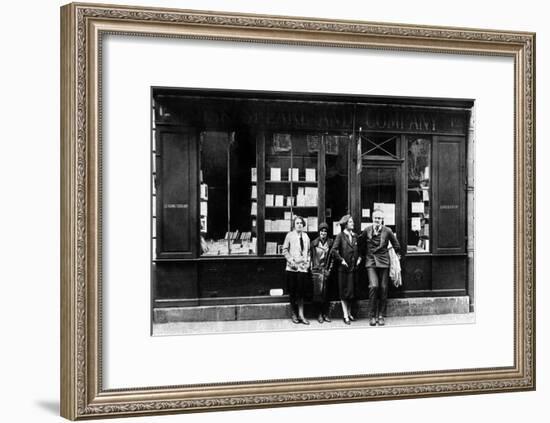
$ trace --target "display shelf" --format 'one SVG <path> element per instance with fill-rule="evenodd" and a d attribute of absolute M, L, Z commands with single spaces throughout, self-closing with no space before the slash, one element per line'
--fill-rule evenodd
<path fill-rule="evenodd" d="M 278 181 L 266 180 L 265 183 L 268 184 L 304 184 L 317 186 L 318 185 L 318 181 L 303 181 L 305 180 L 293 181 L 286 180 Z"/>
<path fill-rule="evenodd" d="M 297 209 L 312 208 L 316 209 L 319 207 L 316 205 L 314 206 L 265 206 L 266 209 L 288 209 L 286 210 L 293 209 Z"/>

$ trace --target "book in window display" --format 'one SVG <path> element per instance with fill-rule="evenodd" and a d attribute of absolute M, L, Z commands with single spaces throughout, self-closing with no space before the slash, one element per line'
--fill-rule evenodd
<path fill-rule="evenodd" d="M 291 196 L 287 196 L 286 199 L 286 207 L 291 207 L 295 206 L 295 197 Z"/>
<path fill-rule="evenodd" d="M 270 181 L 276 182 L 280 182 L 281 180 L 281 169 L 279 168 L 271 168 L 270 171 Z"/>
<path fill-rule="evenodd" d="M 203 183 L 201 183 L 200 188 L 200 196 L 201 200 L 208 200 L 208 185 Z"/>
<path fill-rule="evenodd" d="M 312 168 L 306 168 L 305 173 L 305 180 L 308 182 L 316 182 L 316 169 Z"/>
<path fill-rule="evenodd" d="M 300 179 L 300 175 L 299 177 L 300 171 L 299 173 L 300 169 L 298 168 L 289 168 L 288 171 L 288 180 L 291 181 L 298 182 Z"/>
<path fill-rule="evenodd" d="M 318 230 L 318 220 L 317 216 L 309 216 L 311 217 L 307 217 L 307 231 L 310 232 L 317 232 Z"/>

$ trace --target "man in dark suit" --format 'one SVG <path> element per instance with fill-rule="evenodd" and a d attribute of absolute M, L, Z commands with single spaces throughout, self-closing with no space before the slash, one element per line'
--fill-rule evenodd
<path fill-rule="evenodd" d="M 373 224 L 367 227 L 361 234 L 359 238 L 360 252 L 365 259 L 369 284 L 369 305 L 370 325 L 374 327 L 377 323 L 382 327 L 385 323 L 387 304 L 390 259 L 388 251 L 388 243 L 390 241 L 399 258 L 400 246 L 398 241 L 391 229 L 383 225 L 384 214 L 381 209 L 375 209 L 372 214 Z"/>

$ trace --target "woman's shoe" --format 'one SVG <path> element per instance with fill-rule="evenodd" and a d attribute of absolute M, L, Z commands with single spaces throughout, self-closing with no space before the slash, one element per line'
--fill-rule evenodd
<path fill-rule="evenodd" d="M 331 322 L 331 319 L 327 316 L 329 315 L 324 315 L 323 318 L 324 321 L 327 322 Z"/>
<path fill-rule="evenodd" d="M 373 316 L 370 320 L 369 324 L 371 325 L 369 326 L 376 326 L 377 322 L 377 319 L 374 317 Z"/>
<path fill-rule="evenodd" d="M 310 325 L 310 322 L 304 317 L 302 318 L 300 318 L 300 322 L 304 324 L 305 325 Z"/>
<path fill-rule="evenodd" d="M 350 321 L 355 321 L 356 320 L 350 313 L 349 318 Z"/>
<path fill-rule="evenodd" d="M 291 317 L 291 321 L 295 324 L 299 324 L 300 322 L 300 321 L 297 316 L 293 314 Z"/>
<path fill-rule="evenodd" d="M 348 317 L 344 317 L 343 320 L 346 325 L 350 325 L 350 319 Z"/>
<path fill-rule="evenodd" d="M 322 324 L 324 321 L 324 319 L 322 315 L 320 313 L 318 316 L 318 319 L 317 319 L 320 324 Z"/>
<path fill-rule="evenodd" d="M 378 321 L 378 325 L 380 326 L 384 326 L 385 324 L 385 320 L 383 316 L 379 316 Z"/>

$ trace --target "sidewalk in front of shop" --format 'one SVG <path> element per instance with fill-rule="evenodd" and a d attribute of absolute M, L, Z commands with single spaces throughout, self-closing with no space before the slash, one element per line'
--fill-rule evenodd
<path fill-rule="evenodd" d="M 336 329 L 343 329 L 350 330 L 359 328 L 363 329 L 382 330 L 389 328 L 396 327 L 430 325 L 469 324 L 475 323 L 475 313 L 466 313 L 462 314 L 451 314 L 386 317 L 384 326 L 370 326 L 368 318 L 360 318 L 350 324 L 346 325 L 341 318 L 333 318 L 331 322 L 325 322 L 321 324 L 315 318 L 308 318 L 310 325 L 292 323 L 290 319 L 239 320 L 229 321 L 183 322 L 159 323 L 153 324 L 153 336 L 188 335 L 222 333 L 242 333 L 276 331 L 319 330 Z"/>

